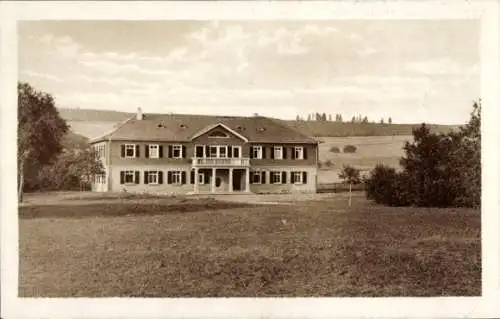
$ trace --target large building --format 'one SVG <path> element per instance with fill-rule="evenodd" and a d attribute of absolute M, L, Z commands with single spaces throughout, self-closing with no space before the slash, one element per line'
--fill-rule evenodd
<path fill-rule="evenodd" d="M 143 114 L 139 108 L 137 114 L 119 125 L 111 132 L 91 141 L 104 165 L 105 173 L 95 178 L 92 187 L 95 192 L 118 192 L 177 193 L 181 194 L 200 193 L 265 193 L 316 192 L 318 153 L 318 142 L 290 128 L 276 120 L 260 116 L 248 117 L 210 116 L 175 114 Z"/>

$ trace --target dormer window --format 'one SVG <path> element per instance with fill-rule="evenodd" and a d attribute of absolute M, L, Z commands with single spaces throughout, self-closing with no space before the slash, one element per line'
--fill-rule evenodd
<path fill-rule="evenodd" d="M 221 131 L 215 131 L 209 134 L 210 139 L 211 138 L 229 138 L 229 137 L 225 132 Z"/>
<path fill-rule="evenodd" d="M 265 130 L 266 129 L 261 127 L 256 129 L 258 130 L 256 131 L 260 132 L 264 132 Z"/>

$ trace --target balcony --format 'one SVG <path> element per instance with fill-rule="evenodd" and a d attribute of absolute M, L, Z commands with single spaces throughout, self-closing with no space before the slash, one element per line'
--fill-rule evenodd
<path fill-rule="evenodd" d="M 206 158 L 202 158 L 192 157 L 192 163 L 193 167 L 248 167 L 250 164 L 250 158 L 214 158 L 210 157 Z"/>

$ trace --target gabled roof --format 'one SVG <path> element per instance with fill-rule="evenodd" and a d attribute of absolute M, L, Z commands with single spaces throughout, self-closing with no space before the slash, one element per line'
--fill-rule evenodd
<path fill-rule="evenodd" d="M 248 142 L 248 139 L 244 136 L 222 123 L 217 123 L 213 125 L 211 125 L 209 126 L 196 133 L 195 135 L 191 137 L 191 140 L 193 140 L 198 137 L 208 132 L 217 127 L 221 127 L 235 135 L 241 139 L 246 142 Z"/>
<path fill-rule="evenodd" d="M 154 141 L 167 141 L 188 142 L 201 131 L 205 129 L 214 127 L 218 125 L 222 125 L 232 131 L 239 134 L 250 142 L 265 143 L 317 143 L 317 141 L 273 119 L 261 116 L 249 117 L 221 116 L 195 115 L 181 114 L 144 114 L 143 120 L 138 120 L 134 117 L 124 122 L 111 132 L 92 140 L 91 143 L 107 140 Z"/>

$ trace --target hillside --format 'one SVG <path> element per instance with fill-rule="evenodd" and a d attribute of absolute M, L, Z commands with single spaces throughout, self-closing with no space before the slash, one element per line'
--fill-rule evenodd
<path fill-rule="evenodd" d="M 351 123 L 347 122 L 341 123 L 336 122 L 281 120 L 278 121 L 309 136 L 326 137 L 367 136 L 389 136 L 412 135 L 412 129 L 417 127 L 421 124 L 390 124 L 368 123 Z M 71 126 L 72 131 L 88 137 L 96 137 L 112 129 L 115 124 L 125 120 L 134 114 L 130 113 L 116 111 L 84 109 L 70 109 L 60 108 L 59 113 Z M 429 124 L 431 131 L 446 133 L 458 126 Z"/>

